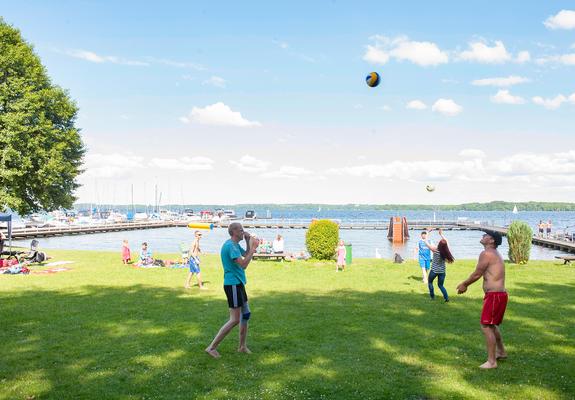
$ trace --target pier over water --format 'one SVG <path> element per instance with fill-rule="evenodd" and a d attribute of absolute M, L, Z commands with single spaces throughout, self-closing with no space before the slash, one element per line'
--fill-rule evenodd
<path fill-rule="evenodd" d="M 71 235 L 81 235 L 112 232 L 180 227 L 187 227 L 189 221 L 147 221 L 143 222 L 112 223 L 95 225 L 55 227 L 21 228 L 13 229 L 12 237 L 18 240 Z M 472 222 L 456 220 L 411 220 L 409 224 L 409 230 L 416 230 L 432 229 L 457 230 L 496 231 L 503 235 L 507 235 L 507 228 L 490 224 L 485 221 L 476 221 Z M 312 219 L 255 219 L 253 220 L 239 220 L 246 229 L 307 229 L 312 224 Z M 389 230 L 389 220 L 358 220 L 337 221 L 341 230 Z M 533 236 L 532 244 L 575 254 L 575 242 L 553 238 L 541 238 Z M 214 229 L 226 229 L 232 221 L 227 221 L 214 224 Z"/>

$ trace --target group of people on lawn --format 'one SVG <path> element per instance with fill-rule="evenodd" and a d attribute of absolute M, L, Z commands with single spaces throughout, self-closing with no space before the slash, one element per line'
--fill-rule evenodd
<path fill-rule="evenodd" d="M 475 271 L 463 282 L 457 286 L 457 294 L 466 293 L 468 286 L 483 277 L 484 302 L 480 320 L 482 331 L 485 337 L 488 355 L 488 360 L 479 368 L 487 369 L 496 368 L 498 360 L 507 358 L 499 327 L 503 319 L 508 300 L 508 295 L 505 288 L 505 272 L 504 261 L 497 249 L 502 242 L 502 235 L 497 232 L 486 232 L 480 241 L 484 248 L 480 255 Z M 419 264 L 422 271 L 422 281 L 428 285 L 430 299 L 435 300 L 433 281 L 437 278 L 439 288 L 442 293 L 445 303 L 449 302 L 449 297 L 444 285 L 446 274 L 446 263 L 453 263 L 454 258 L 450 251 L 448 242 L 440 228 L 438 232 L 440 239 L 436 246 L 428 237 L 432 229 L 428 231 L 423 231 L 417 247 Z"/>
<path fill-rule="evenodd" d="M 234 222 L 229 225 L 228 230 L 230 237 L 221 247 L 220 255 L 224 276 L 224 292 L 227 298 L 229 310 L 229 320 L 222 326 L 205 352 L 215 358 L 219 358 L 218 346 L 235 326 L 240 325 L 240 330 L 238 351 L 244 353 L 251 353 L 247 345 L 248 322 L 251 316 L 246 287 L 247 280 L 245 271 L 248 267 L 261 242 L 244 230 L 240 223 Z M 476 281 L 483 277 L 484 302 L 480 321 L 482 331 L 486 340 L 488 359 L 480 368 L 489 369 L 497 367 L 497 361 L 507 357 L 499 328 L 505 313 L 508 297 L 505 287 L 505 271 L 503 259 L 496 248 L 502 243 L 502 236 L 497 232 L 486 232 L 480 241 L 484 248 L 481 253 L 475 270 L 468 278 L 457 286 L 458 295 L 465 293 L 468 287 Z M 435 299 L 433 283 L 437 277 L 439 289 L 442 293 L 445 302 L 449 302 L 449 297 L 444 285 L 446 274 L 446 264 L 454 261 L 448 242 L 440 228 L 438 232 L 440 239 L 436 246 L 429 238 L 427 230 L 422 232 L 417 251 L 422 274 L 422 281 L 428 285 L 430 299 Z M 182 255 L 190 270 L 184 287 L 189 288 L 193 275 L 197 276 L 199 288 L 204 288 L 201 277 L 199 256 L 201 253 L 200 244 L 202 233 L 196 230 L 190 252 Z M 138 263 L 155 262 L 149 249 L 147 243 L 143 243 Z M 345 265 L 345 245 L 341 241 L 336 249 L 338 268 Z M 130 251 L 125 240 L 122 255 L 125 263 L 130 262 Z M 245 242 L 245 248 L 240 245 L 241 240 Z M 279 234 L 277 240 L 283 240 Z"/>

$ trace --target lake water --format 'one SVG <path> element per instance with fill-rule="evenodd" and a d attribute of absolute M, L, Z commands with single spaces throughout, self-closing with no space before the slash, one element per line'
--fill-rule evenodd
<path fill-rule="evenodd" d="M 152 251 L 166 253 L 178 253 L 180 243 L 190 244 L 193 239 L 193 230 L 186 228 L 164 228 L 136 231 L 114 232 L 77 236 L 68 236 L 40 239 L 41 247 L 45 249 L 64 249 L 120 251 L 122 240 L 127 239 L 133 252 L 138 252 L 142 241 L 148 242 Z M 383 258 L 392 258 L 395 252 L 406 258 L 413 258 L 420 231 L 410 231 L 411 239 L 400 245 L 393 245 L 387 238 L 387 230 L 341 230 L 340 235 L 343 240 L 352 244 L 352 253 L 354 257 L 362 257 L 375 258 L 377 253 Z M 573 231 L 575 223 L 575 212 L 521 212 L 515 215 L 510 212 L 482 212 L 455 211 L 451 212 L 437 212 L 435 216 L 436 220 L 455 220 L 466 217 L 468 221 L 485 221 L 492 225 L 505 226 L 515 219 L 522 220 L 531 225 L 534 231 L 539 220 L 552 220 L 554 231 Z M 405 216 L 410 220 L 433 220 L 433 211 L 387 211 L 330 210 L 325 208 L 321 211 L 315 211 L 291 209 L 271 210 L 272 216 L 294 219 L 326 218 L 344 221 L 363 220 L 371 220 L 388 221 L 391 216 L 399 215 Z M 479 243 L 482 233 L 478 231 L 446 231 L 445 234 L 449 240 L 454 257 L 461 259 L 475 259 L 483 248 Z M 278 234 L 284 236 L 286 251 L 295 252 L 305 249 L 305 229 L 253 229 L 249 231 L 260 237 L 271 241 Z M 229 237 L 226 229 L 216 228 L 212 231 L 203 231 L 204 235 L 201 246 L 204 253 L 217 253 L 225 240 Z M 564 253 L 533 245 L 530 259 L 540 260 L 553 259 L 555 255 Z M 507 242 L 505 238 L 499 251 L 507 257 Z M 437 233 L 431 233 L 432 240 L 438 241 Z M 22 241 L 15 244 L 27 246 L 29 241 Z M 267 210 L 257 210 L 259 215 L 265 215 Z M 244 210 L 236 209 L 239 215 L 243 215 Z"/>

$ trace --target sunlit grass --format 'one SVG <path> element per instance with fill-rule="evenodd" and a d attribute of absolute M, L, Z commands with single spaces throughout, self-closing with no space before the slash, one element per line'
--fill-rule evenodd
<path fill-rule="evenodd" d="M 249 342 L 253 355 L 236 354 L 237 332 L 233 332 L 219 347 L 223 357 L 215 361 L 202 352 L 227 317 L 227 305 L 222 288 L 222 271 L 217 256 L 204 256 L 202 272 L 210 290 L 183 290 L 186 269 L 138 269 L 121 265 L 119 254 L 102 252 L 54 251 L 55 260 L 71 260 L 71 271 L 50 275 L 0 276 L 0 399 L 105 399 L 236 399 L 360 399 L 403 398 L 422 399 L 466 398 L 568 399 L 574 397 L 575 333 L 575 268 L 548 262 L 530 262 L 527 266 L 507 265 L 507 280 L 510 302 L 502 329 L 510 357 L 495 371 L 480 371 L 477 367 L 486 357 L 479 323 L 482 295 L 480 282 L 473 286 L 465 296 L 456 296 L 454 287 L 474 269 L 474 261 L 459 261 L 449 268 L 446 283 L 452 302 L 430 301 L 414 260 L 400 266 L 384 260 L 355 260 L 349 271 L 335 273 L 333 263 L 312 261 L 291 263 L 255 262 L 248 269 L 248 291 L 252 313 Z"/>

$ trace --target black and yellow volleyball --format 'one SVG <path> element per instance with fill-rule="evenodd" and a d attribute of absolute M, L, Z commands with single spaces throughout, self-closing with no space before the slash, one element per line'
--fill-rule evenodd
<path fill-rule="evenodd" d="M 371 87 L 376 87 L 379 85 L 380 81 L 380 75 L 376 72 L 372 72 L 367 75 L 366 80 L 367 85 Z"/>

